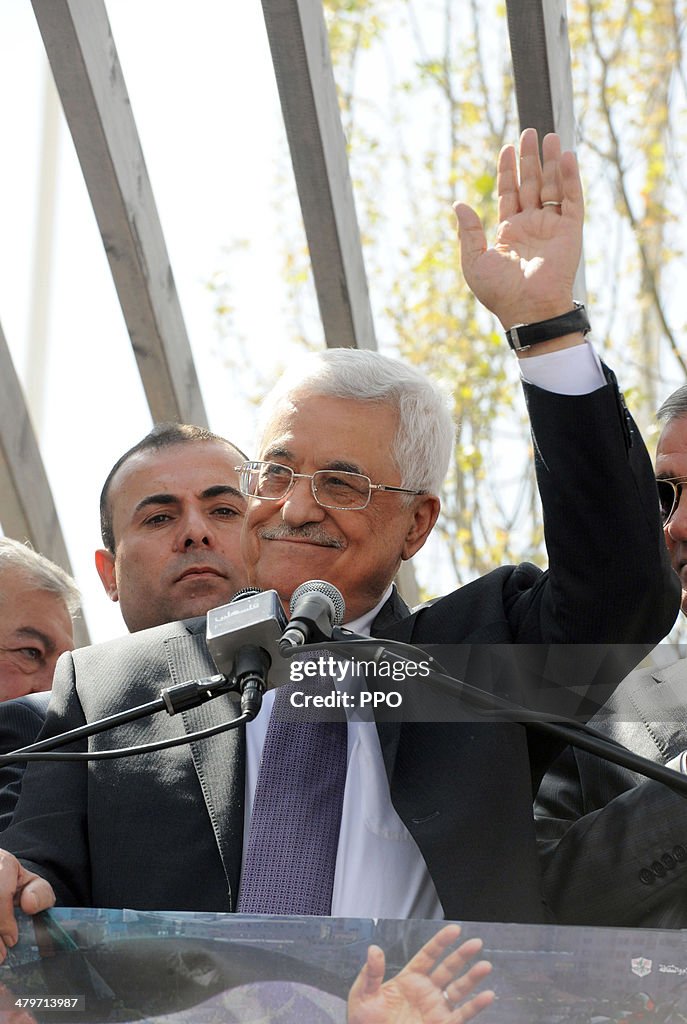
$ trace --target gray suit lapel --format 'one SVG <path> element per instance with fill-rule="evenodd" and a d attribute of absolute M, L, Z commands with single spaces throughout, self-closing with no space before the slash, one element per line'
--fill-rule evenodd
<path fill-rule="evenodd" d="M 245 771 L 245 729 L 241 727 L 190 744 L 193 761 L 222 861 L 233 906 L 237 899 L 242 853 Z M 217 670 L 208 652 L 204 637 L 205 617 L 186 622 L 189 635 L 168 638 L 164 643 L 170 674 L 174 683 L 216 674 Z M 187 734 L 211 727 L 239 716 L 238 703 L 226 694 L 194 709 L 182 712 L 184 728 Z"/>
<path fill-rule="evenodd" d="M 666 761 L 687 748 L 687 659 L 682 659 L 667 668 L 646 673 L 641 684 L 633 687 L 629 693 L 630 714 L 633 721 L 642 723 L 652 742 Z"/>

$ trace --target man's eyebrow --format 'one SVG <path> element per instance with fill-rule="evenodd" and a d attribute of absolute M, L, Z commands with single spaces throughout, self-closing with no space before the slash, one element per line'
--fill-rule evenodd
<path fill-rule="evenodd" d="M 180 500 L 178 496 L 168 493 L 160 493 L 146 496 L 138 502 L 133 512 L 138 513 L 148 507 L 155 505 L 168 505 L 178 504 Z M 227 484 L 218 484 L 205 489 L 201 492 L 199 496 L 201 500 L 205 500 L 224 495 L 230 495 L 245 503 L 245 498 L 238 489 Z"/>
<path fill-rule="evenodd" d="M 201 492 L 200 499 L 210 499 L 218 496 L 229 495 L 237 498 L 243 503 L 245 503 L 245 496 L 241 493 L 239 489 L 229 485 L 218 485 L 214 485 Z"/>
<path fill-rule="evenodd" d="M 160 493 L 147 496 L 137 503 L 134 510 L 136 513 L 151 505 L 171 505 L 179 502 L 179 497 L 168 493 Z"/>
<path fill-rule="evenodd" d="M 351 472 L 366 475 L 359 465 L 357 464 L 341 460 L 336 460 L 328 463 L 326 466 L 321 468 L 332 470 L 337 470 L 343 472 Z"/>
<path fill-rule="evenodd" d="M 337 470 L 343 472 L 364 473 L 364 470 L 357 464 L 343 460 L 332 460 L 325 465 L 317 468 L 320 469 Z M 288 461 L 292 462 L 296 461 L 295 457 L 289 449 L 281 446 L 277 446 L 267 449 L 263 456 L 263 461 L 273 461 L 274 459 L 283 458 Z"/>
<path fill-rule="evenodd" d="M 50 637 L 37 628 L 30 626 L 23 626 L 15 630 L 15 635 L 18 641 L 24 638 L 38 640 L 43 644 L 46 649 L 46 653 L 50 653 L 55 650 L 56 644 Z"/>
<path fill-rule="evenodd" d="M 273 446 L 268 447 L 261 457 L 263 461 L 270 461 L 276 458 L 283 458 L 289 461 L 295 461 L 295 456 L 290 450 L 282 445 L 277 444 Z"/>

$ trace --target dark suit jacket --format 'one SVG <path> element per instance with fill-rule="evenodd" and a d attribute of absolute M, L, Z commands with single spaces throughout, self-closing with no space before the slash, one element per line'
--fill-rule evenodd
<path fill-rule="evenodd" d="M 687 927 L 687 800 L 664 785 L 581 751 L 568 748 L 546 774 L 536 801 L 537 829 L 547 894 L 559 920 L 564 923 L 612 926 Z M 687 660 L 681 660 L 666 669 L 641 669 L 627 677 L 591 724 L 638 754 L 663 764 L 687 749 Z"/>
<path fill-rule="evenodd" d="M 550 563 L 547 574 L 530 565 L 503 567 L 395 624 L 388 613 L 372 630 L 414 643 L 443 643 L 454 675 L 468 669 L 475 650 L 479 677 L 486 644 L 654 643 L 669 630 L 679 605 L 679 584 L 669 565 L 660 529 L 653 473 L 644 448 L 612 382 L 591 395 L 570 398 L 527 387 Z M 97 906 L 228 911 L 235 908 L 241 861 L 244 791 L 243 735 L 234 730 L 200 742 L 140 757 L 80 764 L 32 765 L 27 770 L 14 823 L 2 838 L 5 846 L 53 883 L 61 903 Z M 532 818 L 532 772 L 537 777 L 551 751 L 545 742 L 530 740 L 521 725 L 434 721 L 430 713 L 425 721 L 379 722 L 380 739 L 394 805 L 423 852 L 447 918 L 544 921 Z M 58 665 L 46 734 L 122 709 L 151 699 L 163 685 L 213 673 L 203 635 L 203 619 L 161 627 L 63 656 Z M 236 704 L 227 696 L 181 715 L 128 725 L 90 741 L 94 750 L 191 732 L 236 714 Z M 582 683 L 574 695 L 575 705 L 585 700 Z M 547 678 L 541 658 L 534 674 Z M 599 691 L 601 701 L 607 697 L 608 678 Z"/>
<path fill-rule="evenodd" d="M 50 692 L 42 692 L 0 703 L 0 754 L 6 754 L 30 744 L 35 741 L 44 723 L 50 696 Z M 17 762 L 0 766 L 0 832 L 9 825 L 18 797 L 26 762 Z"/>

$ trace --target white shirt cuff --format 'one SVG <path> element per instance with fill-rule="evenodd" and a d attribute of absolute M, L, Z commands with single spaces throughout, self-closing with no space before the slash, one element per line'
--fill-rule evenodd
<path fill-rule="evenodd" d="M 591 342 L 587 340 L 584 344 L 524 359 L 518 360 L 522 379 L 527 382 L 547 391 L 564 395 L 580 395 L 590 393 L 604 386 L 606 382 L 599 358 Z"/>
<path fill-rule="evenodd" d="M 683 774 L 687 774 L 687 766 L 686 762 L 687 752 L 683 751 L 667 762 L 665 766 Z"/>

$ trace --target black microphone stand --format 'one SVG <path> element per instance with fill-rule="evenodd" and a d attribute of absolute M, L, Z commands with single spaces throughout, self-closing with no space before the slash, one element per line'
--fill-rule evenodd
<path fill-rule="evenodd" d="M 421 684 L 430 686 L 454 699 L 464 701 L 476 715 L 488 721 L 497 717 L 522 724 L 630 770 L 667 785 L 679 794 L 687 796 L 687 776 L 663 765 L 637 754 L 588 725 L 563 716 L 557 716 L 534 711 L 445 674 L 436 660 L 422 651 L 424 663 L 430 663 L 430 674 L 422 677 Z M 375 653 L 372 659 L 378 661 L 390 660 L 400 663 L 417 663 L 417 648 L 404 643 L 361 636 L 340 628 L 334 628 L 331 637 L 352 661 L 371 659 L 362 653 L 373 648 Z M 414 656 L 399 654 L 397 649 L 412 652 Z"/>
<path fill-rule="evenodd" d="M 181 683 L 163 689 L 159 698 L 133 708 L 103 718 L 0 756 L 0 765 L 21 761 L 48 760 L 101 760 L 164 749 L 213 735 L 242 725 L 253 718 L 254 714 L 250 708 L 236 718 L 217 726 L 184 736 L 128 748 L 90 752 L 58 752 L 58 748 L 106 731 L 127 723 L 162 712 L 173 715 L 198 706 L 226 693 L 239 691 L 240 685 L 237 679 L 228 680 L 226 676 L 218 674 L 213 676 Z"/>

